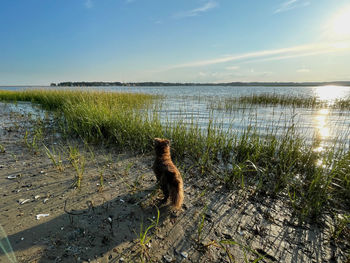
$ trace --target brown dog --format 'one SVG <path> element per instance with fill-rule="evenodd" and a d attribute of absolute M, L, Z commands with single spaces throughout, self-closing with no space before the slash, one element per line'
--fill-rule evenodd
<path fill-rule="evenodd" d="M 153 170 L 156 176 L 164 195 L 163 203 L 164 201 L 165 203 L 170 195 L 171 204 L 175 210 L 180 210 L 183 203 L 184 194 L 183 193 L 183 181 L 180 173 L 176 167 L 173 163 L 171 159 L 170 150 L 170 141 L 166 139 L 154 138 L 156 158 L 153 165 Z"/>

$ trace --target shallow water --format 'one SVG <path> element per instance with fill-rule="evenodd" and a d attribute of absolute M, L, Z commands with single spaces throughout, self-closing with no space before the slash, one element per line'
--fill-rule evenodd
<path fill-rule="evenodd" d="M 195 121 L 201 127 L 206 128 L 210 119 L 214 119 L 221 124 L 223 128 L 239 134 L 250 125 L 254 127 L 262 134 L 271 134 L 271 128 L 278 134 L 283 132 L 285 128 L 293 125 L 298 133 L 306 137 L 307 141 L 311 142 L 314 137 L 318 138 L 320 142 L 317 150 L 321 150 L 325 147 L 333 147 L 335 142 L 342 144 L 342 146 L 349 147 L 350 137 L 350 111 L 346 110 L 298 108 L 274 106 L 255 106 L 241 107 L 236 110 L 229 112 L 213 110 L 209 107 L 210 102 L 230 97 L 240 97 L 240 96 L 264 94 L 291 95 L 295 96 L 316 97 L 331 104 L 337 99 L 350 97 L 350 87 L 340 86 L 291 87 L 241 87 L 219 86 L 183 86 L 149 87 L 121 87 L 114 86 L 110 87 L 88 87 L 83 89 L 155 94 L 162 95 L 165 97 L 159 114 L 163 120 L 183 120 L 188 122 Z M 1 89 L 19 90 L 26 87 L 1 87 Z M 53 89 L 53 87 L 40 87 L 38 88 Z"/>

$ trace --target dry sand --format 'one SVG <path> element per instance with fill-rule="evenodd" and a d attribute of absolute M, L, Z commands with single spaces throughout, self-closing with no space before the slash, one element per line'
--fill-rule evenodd
<path fill-rule="evenodd" d="M 236 189 L 230 190 L 210 176 L 203 178 L 197 175 L 196 170 L 184 165 L 177 164 L 184 178 L 185 190 L 185 202 L 183 211 L 176 216 L 165 204 L 159 208 L 160 214 L 158 226 L 148 231 L 149 242 L 143 246 L 139 242 L 141 224 L 144 230 L 157 216 L 157 205 L 162 193 L 155 191 L 155 177 L 152 171 L 153 154 L 139 155 L 118 152 L 115 148 L 109 148 L 102 145 L 87 145 L 75 138 L 63 138 L 51 128 L 44 129 L 43 138 L 37 141 L 38 149 L 26 145 L 24 141 L 25 131 L 29 131 L 29 142 L 36 126 L 25 114 L 11 113 L 8 106 L 0 104 L 0 143 L 6 150 L 0 154 L 0 222 L 7 233 L 18 262 L 141 262 L 141 257 L 147 262 L 251 262 L 260 257 L 256 252 L 265 257 L 259 262 L 349 262 L 345 252 L 349 249 L 349 240 L 343 239 L 337 240 L 331 239 L 333 220 L 331 215 L 325 215 L 321 224 L 305 223 L 299 224 L 297 218 L 293 216 L 287 197 L 281 196 L 275 199 L 262 196 L 253 195 L 249 189 Z M 86 162 L 80 189 L 72 188 L 76 172 L 69 160 L 69 145 L 78 147 Z M 61 152 L 63 171 L 54 166 L 46 154 L 42 142 L 50 149 L 56 148 L 56 153 Z M 0 262 L 8 262 L 4 254 L 0 249 Z M 50 214 L 46 217 L 35 218 L 40 214 Z M 231 241 L 220 246 L 222 240 Z M 103 177 L 103 186 L 100 185 L 101 173 Z M 44 127 L 51 127 L 48 122 Z"/>

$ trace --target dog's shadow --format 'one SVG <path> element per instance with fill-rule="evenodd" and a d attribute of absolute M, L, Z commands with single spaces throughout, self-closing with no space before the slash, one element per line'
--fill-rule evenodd
<path fill-rule="evenodd" d="M 30 249 L 31 256 L 26 255 L 26 262 L 65 262 L 90 261 L 99 258 L 107 258 L 109 262 L 118 262 L 121 257 L 128 258 L 140 256 L 142 243 L 140 240 L 143 235 L 150 236 L 156 223 L 160 224 L 171 215 L 167 206 L 158 207 L 147 202 L 150 193 L 154 188 L 141 191 L 134 194 L 126 194 L 117 197 L 100 205 L 96 206 L 90 201 L 87 201 L 84 209 L 76 210 L 70 210 L 69 207 L 72 201 L 66 200 L 64 209 L 65 213 L 58 216 L 48 221 L 40 219 L 45 222 L 12 235 L 8 236 L 10 242 L 19 262 L 21 262 L 20 251 L 26 250 Z M 5 257 L 4 252 L 0 250 L 0 259 Z M 41 250 L 44 245 L 45 249 Z M 149 230 L 146 229 L 150 226 Z"/>

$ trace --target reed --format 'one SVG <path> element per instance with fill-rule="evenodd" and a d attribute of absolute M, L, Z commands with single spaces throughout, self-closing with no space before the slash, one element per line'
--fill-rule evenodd
<path fill-rule="evenodd" d="M 140 261 L 141 262 L 152 262 L 152 258 L 150 254 L 149 253 L 149 249 L 148 245 L 152 238 L 152 232 L 150 235 L 151 230 L 155 230 L 158 226 L 159 222 L 160 214 L 158 207 L 156 207 L 157 213 L 158 214 L 154 217 L 155 219 L 148 218 L 151 223 L 147 228 L 144 228 L 143 222 L 141 222 L 140 229 L 138 236 L 138 243 L 139 249 L 138 253 Z"/>
<path fill-rule="evenodd" d="M 51 161 L 54 166 L 59 170 L 57 171 L 63 172 L 64 170 L 63 161 L 62 163 L 61 153 L 59 152 L 56 153 L 54 146 L 51 151 L 44 143 L 43 145 L 46 154 Z"/>
<path fill-rule="evenodd" d="M 305 97 L 301 96 L 289 95 L 276 94 L 254 94 L 246 96 L 225 98 L 220 100 L 213 100 L 209 102 L 208 107 L 209 108 L 214 110 L 218 110 L 230 112 L 244 108 L 254 105 L 263 106 L 274 106 L 302 108 L 311 108 L 315 109 L 324 108 L 328 108 L 348 110 L 350 109 L 350 98 L 339 99 L 335 100 L 333 104 L 329 104 L 325 101 L 321 101 L 316 97 Z"/>
<path fill-rule="evenodd" d="M 342 99 L 336 99 L 333 105 L 332 106 L 333 108 L 338 109 L 345 110 L 349 110 L 350 108 L 350 97 Z"/>

